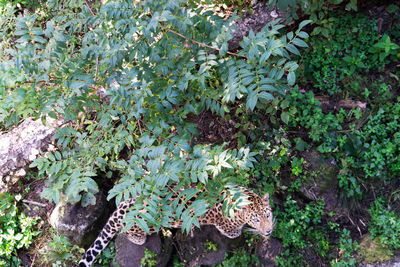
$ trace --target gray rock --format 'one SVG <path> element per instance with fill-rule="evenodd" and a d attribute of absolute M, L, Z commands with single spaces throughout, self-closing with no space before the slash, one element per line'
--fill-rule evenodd
<path fill-rule="evenodd" d="M 338 200 L 336 195 L 336 191 L 338 187 L 338 183 L 337 176 L 339 172 L 339 168 L 333 160 L 324 159 L 322 155 L 316 150 L 312 149 L 312 150 L 304 152 L 303 156 L 307 163 L 310 172 L 316 174 L 305 185 L 300 188 L 300 190 L 305 197 L 309 199 L 314 201 L 318 198 L 322 198 L 324 200 L 326 209 L 329 211 L 333 211 L 338 205 Z"/>
<path fill-rule="evenodd" d="M 274 238 L 268 238 L 270 239 L 265 239 L 260 242 L 257 246 L 256 250 L 256 254 L 259 260 L 260 264 L 260 266 L 269 267 L 276 266 L 275 264 L 276 256 L 280 254 L 282 251 L 282 247 L 283 249 L 281 242 Z"/>
<path fill-rule="evenodd" d="M 89 246 L 97 236 L 98 233 L 105 223 L 108 218 L 108 210 L 105 196 L 101 193 L 96 194 L 96 204 L 92 206 L 82 207 L 80 202 L 73 204 L 66 204 L 60 201 L 55 208 L 52 213 L 49 221 L 52 226 L 56 230 L 58 234 L 66 236 L 70 242 L 83 247 Z"/>
<path fill-rule="evenodd" d="M 0 134 L 0 193 L 7 191 L 7 184 L 14 184 L 22 177 L 26 175 L 25 168 L 42 152 L 53 150 L 52 142 L 52 138 L 56 131 L 54 127 L 61 125 L 62 120 L 57 121 L 50 118 L 46 119 L 48 124 L 44 126 L 41 120 L 34 120 L 31 118 L 27 118 L 26 120 L 9 132 L 7 133 Z"/>
<path fill-rule="evenodd" d="M 160 267 L 166 266 L 171 256 L 172 250 L 172 242 L 171 238 L 167 238 L 161 239 L 159 235 L 155 234 L 148 236 L 145 245 L 137 245 L 128 240 L 123 234 L 119 234 L 115 240 L 116 258 L 116 262 L 117 266 L 126 267 L 141 267 L 141 261 L 144 256 L 146 248 L 157 255 L 155 259 L 157 262 L 155 266 Z"/>
<path fill-rule="evenodd" d="M 225 254 L 243 245 L 243 240 L 242 236 L 235 239 L 231 239 L 223 235 L 213 226 L 202 226 L 201 229 L 195 228 L 192 236 L 187 236 L 179 231 L 176 236 L 177 247 L 181 260 L 185 262 L 188 267 L 206 265 L 210 266 L 212 265 L 221 263 L 224 259 Z"/>

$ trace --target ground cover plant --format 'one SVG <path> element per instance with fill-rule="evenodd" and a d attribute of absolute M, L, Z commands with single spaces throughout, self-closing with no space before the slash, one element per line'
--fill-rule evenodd
<path fill-rule="evenodd" d="M 237 184 L 251 188 L 258 194 L 270 192 L 276 223 L 272 237 L 283 246 L 276 258 L 277 266 L 356 266 L 360 242 L 367 233 L 385 248 L 395 250 L 400 248 L 399 220 L 400 124 L 399 79 L 400 75 L 399 2 L 374 9 L 375 3 L 358 3 L 354 1 L 270 1 L 270 5 L 288 11 L 287 21 L 295 22 L 285 26 L 283 20 L 270 22 L 257 33 L 250 31 L 236 52 L 227 50 L 234 19 L 248 11 L 255 4 L 248 1 L 235 1 L 229 8 L 226 1 L 89 1 L 0 1 L 0 130 L 6 132 L 30 116 L 46 121 L 46 116 L 63 121 L 54 138 L 57 150 L 35 160 L 30 166 L 47 184 L 41 196 L 54 203 L 65 201 L 86 206 L 95 204 L 95 194 L 105 189 L 108 200 L 118 202 L 134 197 L 138 204 L 127 216 L 128 227 L 137 222 L 146 232 L 149 226 L 162 227 L 172 220 L 183 219 L 183 232 L 200 225 L 198 219 L 212 205 L 216 195 L 225 189 L 227 215 L 245 203 L 244 195 L 233 189 Z M 19 265 L 18 253 L 23 246 L 28 247 L 36 236 L 35 221 L 21 214 L 15 195 L 6 194 L 0 208 L 5 231 L 14 238 L 3 246 L 1 259 Z M 43 264 L 63 265 L 75 262 L 82 250 L 63 237 L 52 237 L 38 253 L 46 254 Z M 255 266 L 260 262 L 255 249 L 261 239 L 246 235 L 246 248 L 228 253 L 220 266 Z M 195 184 L 194 188 L 180 192 L 181 203 L 170 203 L 169 196 L 175 186 L 187 186 Z M 113 260 L 115 253 L 111 246 L 97 263 L 105 266 Z M 156 262 L 152 253 L 147 250 L 143 263 L 150 266 Z M 181 266 L 179 255 L 174 256 L 174 266 Z M 179 211 L 176 218 L 171 215 L 171 207 Z M 324 164 L 335 167 L 328 174 Z M 198 194 L 197 199 L 189 206 L 187 202 Z M 218 249 L 208 242 L 208 250 Z M 318 160 L 309 155 L 316 153 Z"/>
<path fill-rule="evenodd" d="M 40 233 L 35 228 L 36 220 L 27 216 L 22 212 L 20 212 L 16 206 L 17 201 L 21 200 L 21 195 L 14 196 L 7 193 L 2 193 L 0 196 L 0 258 L 0 266 L 20 266 L 21 261 L 18 257 L 17 250 L 23 248 L 23 247 L 28 248 L 35 238 Z"/>

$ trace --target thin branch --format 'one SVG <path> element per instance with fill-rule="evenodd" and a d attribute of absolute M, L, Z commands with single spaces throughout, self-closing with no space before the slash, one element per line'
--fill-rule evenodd
<path fill-rule="evenodd" d="M 201 46 L 209 48 L 215 50 L 219 51 L 222 49 L 214 47 L 213 47 L 203 43 L 197 41 L 193 39 L 189 39 L 183 35 L 179 33 L 164 26 L 160 25 L 162 28 L 170 32 L 183 38 L 187 41 L 189 41 L 189 40 L 193 43 L 195 43 Z M 239 54 L 227 51 L 227 55 L 228 54 L 236 56 L 239 56 Z M 246 58 L 245 56 L 241 56 L 241 57 Z"/>
<path fill-rule="evenodd" d="M 89 10 L 93 17 L 94 15 L 95 17 L 95 14 L 91 8 L 87 1 L 85 1 L 86 5 L 87 6 Z"/>
<path fill-rule="evenodd" d="M 137 122 L 139 130 L 141 135 L 143 134 L 142 131 L 141 124 L 140 123 L 140 119 L 141 118 L 137 119 Z"/>
<path fill-rule="evenodd" d="M 21 201 L 28 204 L 36 205 L 37 206 L 46 207 L 47 205 L 42 203 L 30 200 L 24 199 Z"/>
<path fill-rule="evenodd" d="M 98 70 L 99 62 L 99 56 L 97 56 L 96 59 L 96 64 L 95 75 L 94 80 L 96 83 L 97 79 Z"/>

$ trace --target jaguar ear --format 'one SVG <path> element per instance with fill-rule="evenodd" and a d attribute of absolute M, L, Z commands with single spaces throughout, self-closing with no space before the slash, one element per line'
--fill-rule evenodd
<path fill-rule="evenodd" d="M 264 196 L 262 198 L 262 199 L 264 203 L 264 204 L 269 205 L 269 194 L 268 193 L 264 194 Z"/>

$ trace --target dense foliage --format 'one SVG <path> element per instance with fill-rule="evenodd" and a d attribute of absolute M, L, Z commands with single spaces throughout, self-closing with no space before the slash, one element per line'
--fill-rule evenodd
<path fill-rule="evenodd" d="M 206 197 L 200 197 L 188 208 L 184 203 L 190 199 L 213 177 L 208 188 L 212 194 L 222 190 L 227 182 L 221 169 L 228 168 L 248 170 L 253 167 L 255 153 L 245 146 L 228 151 L 222 146 L 195 145 L 196 126 L 188 117 L 209 110 L 220 116 L 231 111 L 230 102 L 243 107 L 243 112 L 262 109 L 277 96 L 282 96 L 295 81 L 296 63 L 290 60 L 290 53 L 299 54 L 297 47 L 306 47 L 302 39 L 309 36 L 300 29 L 309 22 L 302 22 L 296 32 L 289 32 L 282 38 L 278 30 L 284 26 L 271 22 L 257 34 L 252 33 L 241 42 L 242 50 L 237 54 L 227 53 L 227 42 L 230 38 L 230 22 L 192 4 L 186 6 L 184 1 L 143 2 L 135 4 L 130 1 L 108 1 L 95 14 L 87 5 L 73 13 L 77 4 L 47 2 L 53 17 L 41 25 L 36 14 L 19 15 L 15 23 L 16 46 L 6 51 L 11 58 L 2 64 L 7 70 L 2 79 L 5 86 L 2 104 L 4 125 L 8 125 L 27 115 L 62 117 L 67 124 L 55 136 L 59 150 L 35 161 L 30 167 L 37 167 L 40 175 L 49 176 L 43 196 L 57 203 L 62 196 L 72 203 L 82 200 L 82 205 L 94 204 L 96 193 L 100 190 L 94 177 L 102 171 L 111 177 L 111 171 L 118 171 L 121 178 L 109 193 L 108 198 L 116 197 L 117 202 L 134 196 L 139 204 L 146 199 L 148 213 L 143 214 L 133 211 L 128 215 L 129 225 L 137 222 L 146 230 L 148 225 L 167 226 L 170 220 L 183 218 L 185 230 L 189 230 L 192 224 L 198 225 L 197 218 L 206 211 Z M 186 186 L 197 182 L 198 187 L 181 192 L 182 204 L 171 203 L 168 196 L 173 186 Z M 229 196 L 235 193 L 228 191 L 226 200 L 229 207 L 236 209 L 243 199 L 237 198 L 229 202 Z M 101 99 L 95 92 L 105 86 L 107 99 Z M 171 218 L 170 204 L 176 209 L 178 218 Z M 37 90 L 44 85 L 47 90 Z M 66 15 L 66 7 L 72 11 Z M 62 7 L 64 12 L 56 14 Z"/>
<path fill-rule="evenodd" d="M 359 236 L 368 234 L 388 249 L 400 248 L 399 221 L 400 128 L 399 67 L 400 8 L 395 4 L 384 6 L 391 23 L 381 23 L 374 10 L 354 13 L 361 4 L 351 0 L 275 0 L 268 3 L 288 12 L 287 22 L 304 17 L 287 27 L 277 21 L 270 22 L 257 33 L 251 31 L 243 40 L 238 51 L 227 51 L 236 16 L 223 16 L 229 1 L 184 1 L 180 0 L 140 1 L 111 0 L 107 1 L 18 1 L 0 1 L 0 130 L 7 131 L 29 116 L 46 121 L 49 117 L 61 121 L 55 139 L 57 150 L 34 161 L 31 165 L 33 171 L 47 180 L 42 196 L 55 203 L 62 200 L 87 206 L 95 203 L 95 195 L 101 190 L 117 202 L 133 197 L 137 203 L 126 219 L 128 228 L 136 222 L 141 228 L 168 226 L 169 221 L 183 219 L 183 232 L 199 225 L 198 219 L 222 192 L 227 215 L 248 202 L 236 184 L 251 188 L 258 193 L 270 192 L 276 223 L 273 236 L 282 243 L 283 249 L 276 261 L 277 266 L 356 266 Z M 7 200 L 0 210 L 8 212 L 2 218 L 9 234 L 23 231 L 24 240 L 17 233 L 8 245 L 6 259 L 18 262 L 16 250 L 33 242 L 35 222 L 19 213 L 13 196 L 6 195 Z M 82 251 L 63 237 L 54 237 L 40 253 L 44 254 L 43 263 L 60 265 L 74 262 Z M 221 266 L 257 265 L 259 260 L 255 254 L 256 237 L 245 236 L 247 246 L 226 256 Z M 232 1 L 239 15 L 252 8 L 251 1 Z M 106 266 L 115 255 L 111 246 L 98 261 Z M 332 191 L 333 200 L 322 193 L 316 197 L 308 187 Z M 155 255 L 148 250 L 142 261 L 150 266 L 155 263 Z M 204 245 L 209 251 L 218 249 L 210 242 Z M 177 193 L 180 201 L 169 200 L 172 193 Z M 324 169 L 327 161 L 333 170 Z M 311 156 L 317 152 L 318 162 Z M 182 265 L 174 259 L 174 266 Z"/>
<path fill-rule="evenodd" d="M 24 213 L 20 212 L 16 206 L 16 202 L 22 199 L 20 195 L 15 197 L 7 193 L 2 193 L 0 196 L 0 266 L 20 266 L 21 262 L 16 253 L 17 249 L 26 248 L 32 243 L 34 238 L 39 232 L 34 229 L 36 222 L 36 220 L 25 215 Z"/>

